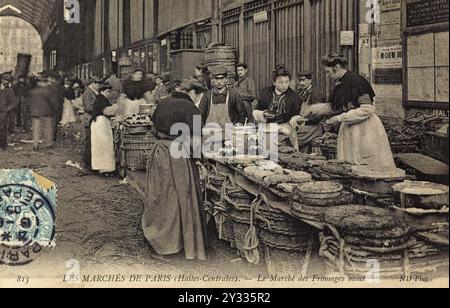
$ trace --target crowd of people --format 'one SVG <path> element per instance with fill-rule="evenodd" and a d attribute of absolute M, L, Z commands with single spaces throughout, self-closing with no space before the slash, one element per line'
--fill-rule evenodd
<path fill-rule="evenodd" d="M 392 153 L 384 127 L 376 114 L 374 90 L 365 78 L 347 70 L 347 58 L 339 54 L 330 54 L 322 59 L 323 68 L 334 85 L 332 95 L 326 100 L 324 93 L 314 85 L 314 72 L 300 72 L 294 77 L 285 65 L 278 65 L 272 73 L 272 83 L 258 93 L 254 81 L 249 75 L 249 66 L 243 62 L 236 65 L 238 80 L 230 80 L 227 67 L 213 67 L 209 70 L 201 65 L 196 67 L 192 76 L 181 81 L 172 81 L 169 74 L 148 77 L 143 70 L 137 68 L 124 80 L 113 74 L 104 79 L 93 75 L 85 89 L 82 82 L 72 78 L 61 79 L 56 73 L 41 74 L 30 84 L 22 77 L 14 83 L 10 74 L 3 74 L 0 92 L 0 148 L 8 147 L 7 136 L 14 131 L 14 122 L 27 131 L 32 130 L 34 150 L 48 149 L 54 145 L 58 124 L 63 125 L 79 120 L 85 125 L 85 162 L 87 168 L 103 176 L 115 175 L 116 163 L 111 117 L 119 121 L 139 112 L 142 105 L 149 104 L 155 106 L 153 120 L 157 141 L 149 155 L 147 175 L 147 200 L 142 222 L 143 230 L 146 238 L 156 253 L 164 256 L 184 252 L 187 259 L 206 259 L 206 237 L 199 174 L 194 158 L 176 158 L 170 153 L 174 142 L 179 142 L 180 135 L 173 135 L 172 127 L 176 124 L 186 124 L 194 135 L 194 118 L 201 118 L 203 126 L 212 123 L 224 127 L 229 124 L 244 125 L 251 123 L 278 123 L 280 145 L 285 145 L 306 153 L 311 153 L 311 144 L 313 140 L 324 135 L 326 126 L 339 133 L 338 144 L 338 159 L 358 165 L 369 165 L 382 169 L 395 167 Z"/>
<path fill-rule="evenodd" d="M 66 77 L 62 78 L 57 72 L 43 73 L 30 77 L 21 75 L 15 78 L 11 71 L 0 75 L 1 80 L 0 97 L 0 151 L 6 150 L 9 144 L 9 140 L 15 133 L 23 133 L 33 137 L 28 141 L 32 142 L 35 151 L 51 148 L 54 144 L 56 140 L 58 125 L 60 124 L 64 125 L 76 121 L 76 111 L 82 108 L 81 95 L 83 92 L 83 83 L 78 79 Z"/>

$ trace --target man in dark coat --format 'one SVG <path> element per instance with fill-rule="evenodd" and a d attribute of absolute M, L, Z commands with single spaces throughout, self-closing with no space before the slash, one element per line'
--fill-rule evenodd
<path fill-rule="evenodd" d="M 239 75 L 239 80 L 236 82 L 235 87 L 238 91 L 242 98 L 244 105 L 246 109 L 247 115 L 249 115 L 249 122 L 254 122 L 253 113 L 254 106 L 255 108 L 257 95 L 255 82 L 252 78 L 248 76 L 248 65 L 245 63 L 240 63 L 236 66 L 238 77 Z"/>
<path fill-rule="evenodd" d="M 58 125 L 62 119 L 63 108 L 64 104 L 64 96 L 66 92 L 66 88 L 62 84 L 60 75 L 56 72 L 50 72 L 47 77 L 49 84 L 49 88 L 52 93 L 51 98 L 54 102 L 52 103 L 57 107 L 56 112 L 53 120 L 54 130 L 53 129 L 54 134 L 53 141 L 56 141 Z"/>
<path fill-rule="evenodd" d="M 54 90 L 47 80 L 46 76 L 38 76 L 37 86 L 30 91 L 30 99 L 32 102 L 31 109 L 33 140 L 33 148 L 36 152 L 40 148 L 39 143 L 42 137 L 43 143 L 41 148 L 46 149 L 52 147 L 54 143 L 54 120 L 59 109 L 58 101 L 54 97 Z"/>
<path fill-rule="evenodd" d="M 16 97 L 13 91 L 9 86 L 10 76 L 4 73 L 0 78 L 0 151 L 5 150 L 8 145 L 8 135 L 9 131 L 8 126 L 8 120 L 9 112 L 15 108 L 17 108 L 18 103 L 17 102 Z"/>
<path fill-rule="evenodd" d="M 29 133 L 31 129 L 31 124 L 30 105 L 29 94 L 31 89 L 31 85 L 27 80 L 25 76 L 19 76 L 18 81 L 14 86 L 13 89 L 19 102 L 17 119 L 18 127 L 21 127 L 25 132 Z"/>

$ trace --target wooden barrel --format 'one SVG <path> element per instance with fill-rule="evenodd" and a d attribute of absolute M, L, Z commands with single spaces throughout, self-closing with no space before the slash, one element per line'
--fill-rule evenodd
<path fill-rule="evenodd" d="M 235 48 L 230 46 L 220 45 L 215 45 L 210 47 L 205 51 L 205 55 L 206 65 L 210 71 L 213 71 L 215 67 L 226 67 L 228 71 L 229 84 L 234 84 L 236 77 L 236 69 L 235 67 L 236 63 Z"/>
<path fill-rule="evenodd" d="M 225 60 L 234 61 L 236 60 L 235 53 L 235 48 L 230 46 L 220 45 L 214 45 L 216 46 L 209 47 L 205 52 L 205 59 L 207 63 L 210 62 L 214 62 L 218 60 Z"/>

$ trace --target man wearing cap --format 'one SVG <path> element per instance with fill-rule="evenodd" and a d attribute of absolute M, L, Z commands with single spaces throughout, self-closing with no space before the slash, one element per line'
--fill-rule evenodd
<path fill-rule="evenodd" d="M 291 125 L 297 129 L 299 144 L 299 148 L 300 152 L 307 153 L 311 153 L 311 141 L 324 135 L 324 129 L 322 123 L 321 124 L 322 116 L 315 116 L 314 105 L 317 107 L 318 105 L 325 101 L 320 91 L 317 90 L 313 85 L 313 73 L 308 71 L 296 74 L 299 87 L 298 94 L 300 97 L 302 106 L 300 115 L 295 117 L 291 121 Z M 300 126 L 300 122 L 305 125 Z"/>
<path fill-rule="evenodd" d="M 228 123 L 237 124 L 235 123 L 240 123 L 244 124 L 246 120 L 246 113 L 241 96 L 239 94 L 236 89 L 230 89 L 227 87 L 228 77 L 228 71 L 226 67 L 218 67 L 212 70 L 212 89 L 206 93 L 203 97 L 199 107 L 202 116 L 202 120 L 204 124 L 216 123 L 223 127 Z"/>
<path fill-rule="evenodd" d="M 17 107 L 18 103 L 15 95 L 13 91 L 9 86 L 11 79 L 12 81 L 12 76 L 8 74 L 3 74 L 0 78 L 0 123 L 0 152 L 6 149 L 8 145 L 8 113 L 12 110 Z"/>
<path fill-rule="evenodd" d="M 236 67 L 237 72 L 239 79 L 236 83 L 235 86 L 242 98 L 244 105 L 246 109 L 247 115 L 249 115 L 249 122 L 254 122 L 253 113 L 253 108 L 256 107 L 256 103 L 257 94 L 255 82 L 253 79 L 248 76 L 248 65 L 245 63 L 239 63 Z"/>

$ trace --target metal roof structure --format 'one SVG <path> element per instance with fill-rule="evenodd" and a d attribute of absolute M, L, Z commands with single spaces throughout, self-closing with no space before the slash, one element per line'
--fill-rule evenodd
<path fill-rule="evenodd" d="M 14 16 L 19 17 L 27 21 L 34 26 L 41 36 L 42 40 L 46 37 L 51 30 L 51 24 L 53 8 L 58 0 L 0 0 L 0 16 Z"/>

